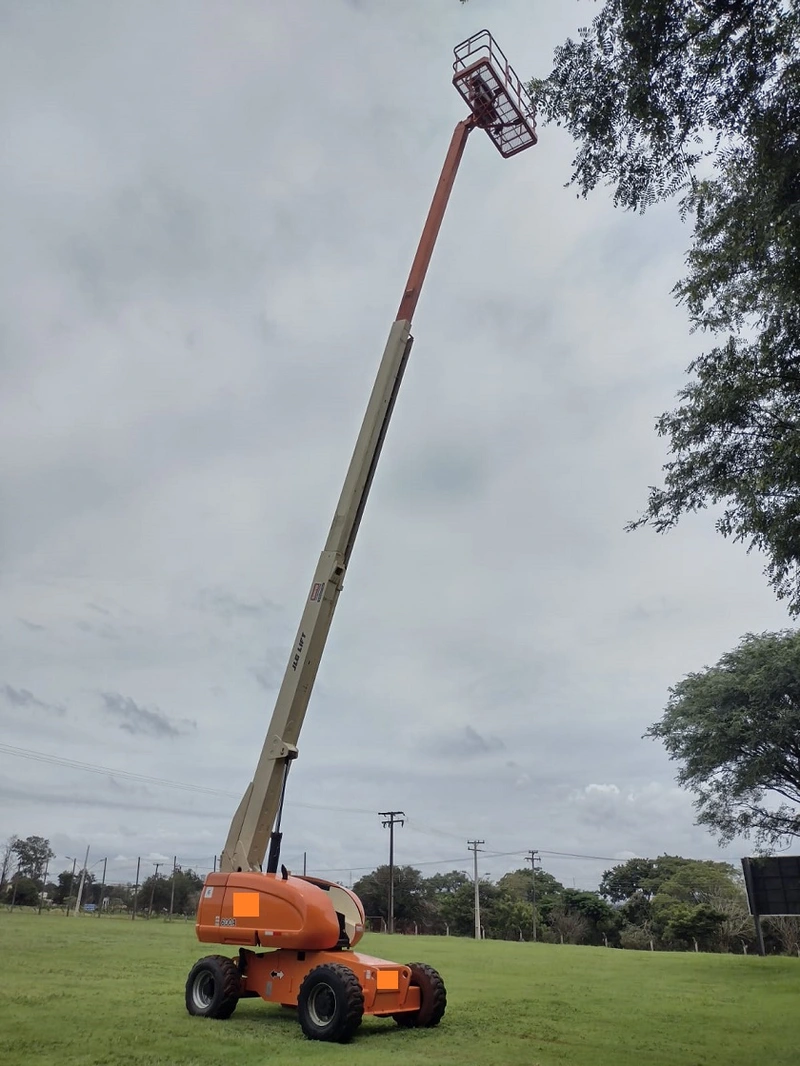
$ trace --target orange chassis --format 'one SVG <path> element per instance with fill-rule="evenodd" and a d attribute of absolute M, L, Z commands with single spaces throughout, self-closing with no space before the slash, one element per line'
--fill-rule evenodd
<path fill-rule="evenodd" d="M 257 995 L 267 1001 L 290 1007 L 297 1006 L 297 997 L 303 980 L 316 967 L 328 964 L 347 966 L 356 976 L 361 986 L 364 998 L 364 1013 L 387 1017 L 405 1011 L 420 1010 L 420 988 L 410 984 L 411 972 L 408 967 L 348 950 L 311 952 L 282 949 L 261 954 L 240 949 L 240 968 L 243 972 L 243 995 Z"/>
<path fill-rule="evenodd" d="M 420 989 L 413 981 L 410 967 L 352 951 L 352 947 L 364 934 L 364 912 L 358 897 L 341 886 L 318 879 L 247 872 L 208 874 L 203 888 L 197 914 L 196 930 L 199 941 L 238 947 L 242 996 L 254 996 L 286 1006 L 296 1006 L 302 982 L 311 971 L 322 965 L 344 965 L 353 972 L 361 985 L 365 1013 L 385 1016 L 420 1010 Z M 336 913 L 347 910 L 348 923 Z"/>

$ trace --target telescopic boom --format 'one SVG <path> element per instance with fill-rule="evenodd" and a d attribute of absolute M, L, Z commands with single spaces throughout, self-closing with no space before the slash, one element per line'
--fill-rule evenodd
<path fill-rule="evenodd" d="M 522 87 L 486 30 L 456 49 L 454 84 L 471 108 L 470 116 L 456 125 L 396 317 L 392 326 L 325 546 L 320 556 L 256 770 L 234 816 L 220 863 L 220 872 L 260 871 L 269 845 L 268 874 L 277 872 L 280 843 L 280 818 L 289 765 L 297 755 L 297 743 L 331 624 L 412 344 L 411 323 L 468 136 L 475 126 L 485 129 L 502 155 L 511 155 L 536 142 L 535 122 L 522 103 Z"/>

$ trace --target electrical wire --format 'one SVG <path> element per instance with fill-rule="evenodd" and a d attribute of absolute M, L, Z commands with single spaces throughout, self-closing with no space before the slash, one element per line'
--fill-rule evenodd
<path fill-rule="evenodd" d="M 235 798 L 240 794 L 225 790 L 141 774 L 131 771 L 110 768 L 6 744 L 0 742 L 0 752 L 17 757 L 97 774 L 104 776 L 111 776 L 133 781 L 170 788 L 182 791 Z M 371 815 L 376 814 L 373 810 L 335 806 L 327 804 L 317 804 L 295 801 L 288 803 L 288 806 L 314 810 Z"/>
<path fill-rule="evenodd" d="M 237 798 L 238 794 L 230 791 L 136 773 L 132 771 L 115 769 L 7 744 L 0 742 L 0 752 L 12 756 L 106 776 L 118 777 L 127 780 L 189 792 L 233 798 Z M 376 811 L 363 808 L 353 808 L 295 801 L 288 803 L 288 807 L 375 816 Z M 565 852 L 541 848 L 537 848 L 538 854 L 561 858 L 590 860 L 616 863 L 624 861 L 614 857 Z M 461 839 L 457 834 L 420 824 L 414 819 L 406 819 L 408 827 L 414 831 L 427 835 Z M 416 866 L 429 866 L 464 861 L 464 855 L 456 858 L 446 858 L 406 864 Z M 506 852 L 482 852 L 487 858 L 495 858 L 527 855 L 527 851 L 520 849 Z M 316 869 L 318 873 L 339 873 L 374 869 L 374 867 L 353 867 Z"/>

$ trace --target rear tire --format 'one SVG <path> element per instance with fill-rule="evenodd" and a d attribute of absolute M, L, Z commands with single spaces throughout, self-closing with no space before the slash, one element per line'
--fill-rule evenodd
<path fill-rule="evenodd" d="M 446 989 L 440 974 L 432 967 L 423 963 L 412 963 L 407 966 L 412 972 L 410 985 L 420 987 L 420 1010 L 403 1012 L 392 1015 L 398 1026 L 405 1028 L 431 1028 L 438 1025 L 446 1011 Z"/>
<path fill-rule="evenodd" d="M 227 1019 L 232 1015 L 237 1006 L 241 990 L 241 975 L 236 963 L 229 957 L 215 955 L 203 958 L 196 963 L 190 972 L 186 984 L 185 999 L 187 1011 L 192 1015 L 217 1019 Z"/>
<path fill-rule="evenodd" d="M 344 1043 L 348 1042 L 361 1023 L 364 1009 L 363 990 L 354 972 L 346 966 L 339 964 L 320 965 L 310 971 L 303 981 L 299 991 L 297 1004 L 298 1018 L 302 1029 L 307 1039 Z"/>

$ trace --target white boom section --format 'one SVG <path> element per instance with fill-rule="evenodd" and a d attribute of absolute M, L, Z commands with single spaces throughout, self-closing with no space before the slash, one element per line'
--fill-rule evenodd
<path fill-rule="evenodd" d="M 255 773 L 235 814 L 220 862 L 221 872 L 260 871 L 279 809 L 287 761 L 297 756 L 297 743 L 345 574 L 412 342 L 410 321 L 396 320 L 392 327 L 324 549 L 321 554 Z"/>

